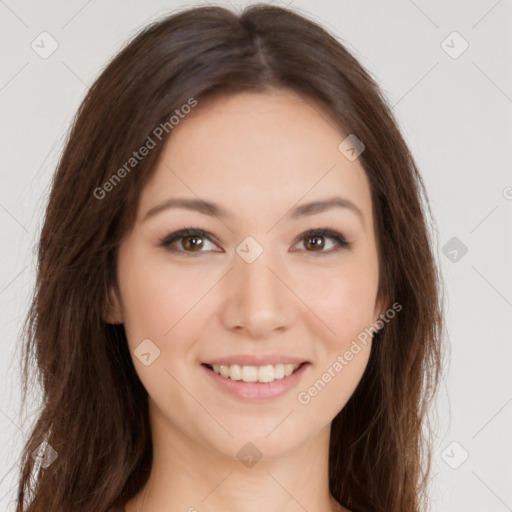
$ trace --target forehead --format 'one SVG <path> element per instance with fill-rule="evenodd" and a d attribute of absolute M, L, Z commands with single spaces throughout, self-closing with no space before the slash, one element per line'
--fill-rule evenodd
<path fill-rule="evenodd" d="M 341 131 L 327 109 L 311 100 L 289 91 L 278 91 L 269 93 L 243 93 L 211 99 L 198 105 L 175 126 L 163 149 L 154 174 L 141 195 L 141 215 L 159 201 L 172 197 L 198 198 L 229 205 L 229 209 L 249 218 L 269 214 L 269 219 L 299 203 L 340 195 L 356 203 L 366 217 L 371 217 L 371 197 L 365 172 L 358 160 L 349 161 L 337 148 L 347 135 Z"/>

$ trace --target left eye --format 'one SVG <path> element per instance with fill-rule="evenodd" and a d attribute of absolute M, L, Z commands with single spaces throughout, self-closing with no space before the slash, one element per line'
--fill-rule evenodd
<path fill-rule="evenodd" d="M 185 228 L 169 235 L 161 241 L 161 246 L 165 247 L 168 251 L 175 253 L 184 253 L 188 255 L 195 255 L 202 252 L 210 252 L 200 250 L 204 247 L 204 240 L 208 240 L 213 244 L 212 239 L 214 239 L 211 234 L 196 228 Z M 346 241 L 344 237 L 340 233 L 325 228 L 325 229 L 310 230 L 302 234 L 299 239 L 299 243 L 302 242 L 307 252 L 314 252 L 322 255 L 335 252 L 341 249 L 350 247 L 351 242 Z M 330 248 L 326 250 L 325 238 L 334 241 Z M 172 246 L 177 242 L 181 242 L 181 249 Z M 222 252 L 222 250 L 216 250 L 214 248 L 212 252 Z"/>
<path fill-rule="evenodd" d="M 302 235 L 300 240 L 306 247 L 308 246 L 313 248 L 313 250 L 307 252 L 329 253 L 337 251 L 343 248 L 348 248 L 350 245 L 340 233 L 327 229 L 322 229 L 318 230 L 310 230 Z M 325 249 L 325 242 L 321 241 L 324 239 L 330 239 L 335 241 L 330 250 L 326 251 L 321 249 Z"/>

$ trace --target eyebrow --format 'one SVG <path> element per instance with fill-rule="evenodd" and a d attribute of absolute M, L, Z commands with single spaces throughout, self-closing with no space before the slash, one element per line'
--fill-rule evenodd
<path fill-rule="evenodd" d="M 212 202 L 200 199 L 186 198 L 170 198 L 150 209 L 144 216 L 143 221 L 165 210 L 176 208 L 188 209 L 209 216 L 221 218 L 231 218 L 233 214 L 221 206 Z M 349 210 L 358 216 L 364 225 L 364 217 L 360 208 L 350 200 L 338 196 L 327 199 L 314 201 L 297 206 L 290 211 L 287 215 L 292 219 L 297 219 L 302 217 L 321 213 L 333 208 L 341 208 Z"/>

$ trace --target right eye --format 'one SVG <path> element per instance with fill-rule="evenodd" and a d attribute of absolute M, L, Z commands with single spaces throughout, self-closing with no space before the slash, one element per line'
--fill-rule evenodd
<path fill-rule="evenodd" d="M 173 253 L 183 253 L 189 255 L 195 255 L 195 253 L 208 252 L 212 252 L 201 250 L 204 246 L 204 240 L 210 240 L 213 238 L 211 234 L 197 228 L 188 227 L 170 234 L 162 239 L 160 245 L 164 247 L 169 251 Z M 181 249 L 174 247 L 177 242 L 181 245 Z M 217 250 L 214 250 L 214 252 L 221 252 Z"/>

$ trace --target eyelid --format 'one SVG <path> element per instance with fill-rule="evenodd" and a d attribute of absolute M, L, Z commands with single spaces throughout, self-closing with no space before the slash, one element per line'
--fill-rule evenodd
<path fill-rule="evenodd" d="M 299 242 L 311 236 L 315 235 L 319 235 L 335 241 L 335 247 L 327 251 L 305 251 L 305 252 L 313 254 L 320 256 L 331 254 L 337 252 L 342 249 L 346 249 L 351 248 L 352 242 L 348 241 L 343 234 L 335 230 L 325 227 L 320 228 L 314 228 L 307 230 L 300 234 L 296 241 L 294 245 Z"/>
<path fill-rule="evenodd" d="M 347 249 L 351 247 L 352 241 L 347 241 L 343 234 L 333 229 L 324 227 L 320 228 L 313 228 L 305 231 L 296 238 L 293 244 L 293 246 L 311 236 L 318 235 L 335 241 L 335 247 L 325 251 L 321 250 L 317 251 L 312 251 L 302 250 L 302 252 L 311 253 L 317 256 L 326 256 L 330 254 L 335 253 L 343 249 Z M 225 252 L 221 249 L 220 251 L 188 251 L 170 248 L 172 244 L 188 236 L 198 235 L 202 238 L 206 238 L 211 242 L 217 244 L 216 237 L 204 229 L 192 227 L 185 227 L 166 236 L 160 240 L 160 245 L 170 252 L 173 253 L 183 254 L 187 256 L 197 256 L 205 252 Z"/>
<path fill-rule="evenodd" d="M 172 244 L 187 236 L 198 235 L 211 241 L 216 243 L 216 238 L 209 232 L 203 229 L 199 228 L 190 227 L 186 227 L 171 233 L 160 240 L 160 245 L 164 247 L 167 250 L 172 253 L 179 253 L 184 254 L 188 256 L 193 256 L 198 255 L 205 252 L 213 252 L 211 251 L 188 251 L 171 249 L 171 244 Z M 212 251 L 215 252 L 221 252 L 219 251 Z"/>

